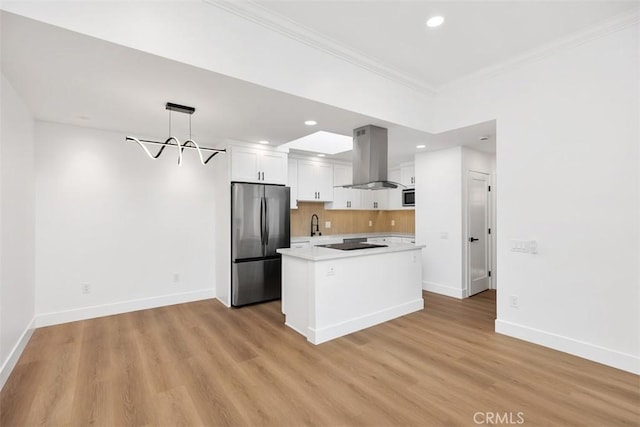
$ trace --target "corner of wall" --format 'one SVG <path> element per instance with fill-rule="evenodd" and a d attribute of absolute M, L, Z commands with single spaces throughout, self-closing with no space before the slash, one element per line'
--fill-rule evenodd
<path fill-rule="evenodd" d="M 0 304 L 0 387 L 5 383 L 33 332 L 35 309 L 35 191 L 34 152 L 34 131 L 35 123 L 32 113 L 8 80 L 2 73 L 0 79 L 0 122 L 2 123 L 0 139 L 0 293 L 2 297 Z"/>
<path fill-rule="evenodd" d="M 0 367 L 0 391 L 3 388 L 10 375 L 17 363 L 32 335 L 36 327 L 36 318 L 34 317 L 22 334 L 8 355 L 6 359 Z"/>

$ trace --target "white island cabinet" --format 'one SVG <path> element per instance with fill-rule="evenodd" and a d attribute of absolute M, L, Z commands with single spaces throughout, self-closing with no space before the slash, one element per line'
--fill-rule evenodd
<path fill-rule="evenodd" d="M 319 344 L 422 309 L 424 305 L 422 293 L 421 249 L 425 246 L 400 243 L 378 248 L 344 251 L 317 246 L 295 249 L 277 249 L 282 255 L 282 311 L 285 316 L 285 324 L 304 336 L 313 344 Z"/>

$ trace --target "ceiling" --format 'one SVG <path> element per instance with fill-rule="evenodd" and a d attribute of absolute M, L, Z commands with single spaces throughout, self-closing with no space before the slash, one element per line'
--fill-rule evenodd
<path fill-rule="evenodd" d="M 389 161 L 391 165 L 412 159 L 419 144 L 426 144 L 426 151 L 461 145 L 471 146 L 482 151 L 495 152 L 495 120 L 436 135 L 430 134 L 284 93 L 66 30 L 6 12 L 1 12 L 2 72 L 25 101 L 37 119 L 121 132 L 142 138 L 161 139 L 168 137 L 169 117 L 163 106 L 167 101 L 196 107 L 196 113 L 192 117 L 193 136 L 201 145 L 212 147 L 230 140 L 252 142 L 268 140 L 274 145 L 279 145 L 319 130 L 349 135 L 355 127 L 370 124 L 389 128 Z M 339 1 L 261 1 L 250 3 L 265 13 L 274 14 L 307 32 L 314 31 L 337 43 L 431 86 L 440 85 L 561 37 L 625 11 L 638 2 L 503 2 Z M 173 134 L 188 134 L 188 116 L 173 112 L 172 123 Z M 427 29 L 423 23 L 431 13 L 441 13 L 447 18 L 442 28 Z M 350 160 L 349 152 L 328 157 Z M 317 127 L 304 126 L 304 120 L 317 120 Z M 485 134 L 490 140 L 478 141 Z"/>
<path fill-rule="evenodd" d="M 452 1 L 396 0 L 392 1 L 306 0 L 256 0 L 249 3 L 266 19 L 276 20 L 298 31 L 315 37 L 318 44 L 335 44 L 383 65 L 410 80 L 419 82 L 422 86 L 435 89 L 483 69 L 496 66 L 520 55 L 574 34 L 639 7 L 638 1 L 609 0 L 605 1 Z M 444 24 L 436 28 L 428 28 L 425 24 L 428 18 L 438 14 L 445 18 Z"/>

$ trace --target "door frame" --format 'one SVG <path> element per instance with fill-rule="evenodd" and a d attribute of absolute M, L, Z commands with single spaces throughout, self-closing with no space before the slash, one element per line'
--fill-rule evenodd
<path fill-rule="evenodd" d="M 480 174 L 486 176 L 489 189 L 487 193 L 487 222 L 492 234 L 486 233 L 487 245 L 488 272 L 493 272 L 493 249 L 495 242 L 495 229 L 493 213 L 493 192 L 491 191 L 493 184 L 493 177 L 491 173 L 468 169 L 465 174 L 464 193 L 465 217 L 463 222 L 464 226 L 463 238 L 464 242 L 464 249 L 463 266 L 466 298 L 470 297 L 471 273 L 470 264 L 470 246 L 469 237 L 470 223 L 469 180 L 472 173 Z M 494 275 L 488 277 L 490 290 L 495 289 L 494 282 Z"/>

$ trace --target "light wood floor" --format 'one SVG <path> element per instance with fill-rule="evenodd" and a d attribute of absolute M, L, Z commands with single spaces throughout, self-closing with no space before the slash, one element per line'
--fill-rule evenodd
<path fill-rule="evenodd" d="M 474 413 L 512 414 L 510 421 L 519 422 L 518 412 L 526 425 L 591 425 L 595 426 L 640 425 L 640 384 L 638 376 L 494 333 L 495 295 L 491 290 L 463 301 L 425 293 L 426 310 L 315 347 L 283 324 L 279 301 L 232 310 L 210 300 L 37 329 L 0 395 L 0 426 L 47 425 L 175 426 L 179 425 L 288 426 L 315 425 L 321 426 L 474 425 Z M 479 414 L 475 421 L 485 421 L 488 416 Z"/>

